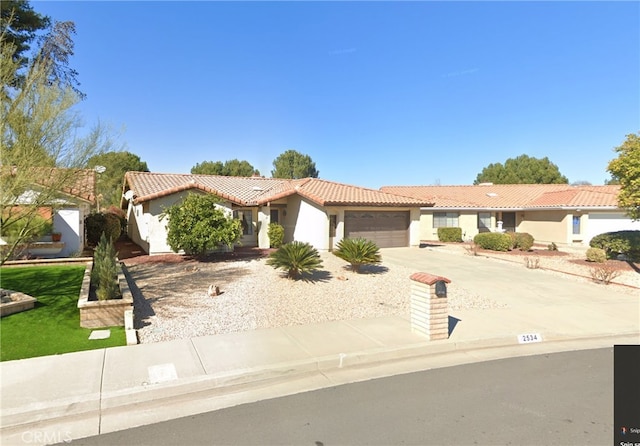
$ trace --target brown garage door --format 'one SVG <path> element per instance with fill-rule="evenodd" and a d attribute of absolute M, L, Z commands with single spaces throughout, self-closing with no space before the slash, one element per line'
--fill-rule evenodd
<path fill-rule="evenodd" d="M 392 212 L 384 211 L 373 211 L 369 212 L 355 211 L 347 211 L 345 214 L 345 237 L 351 238 L 362 237 L 374 241 L 380 248 L 395 247 L 405 247 L 409 245 L 409 211 L 403 211 Z"/>

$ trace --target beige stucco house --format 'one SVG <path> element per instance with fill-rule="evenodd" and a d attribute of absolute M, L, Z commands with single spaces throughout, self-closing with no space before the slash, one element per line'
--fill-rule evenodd
<path fill-rule="evenodd" d="M 424 241 L 438 241 L 437 227 L 461 227 L 464 239 L 469 240 L 480 232 L 504 230 L 530 233 L 538 243 L 555 243 L 559 245 L 587 245 L 593 236 L 606 232 L 624 230 L 640 230 L 640 221 L 633 222 L 617 205 L 618 186 L 613 185 L 599 186 L 573 186 L 565 184 L 524 184 L 496 185 L 488 183 L 479 185 L 459 186 L 382 186 L 381 191 L 433 202 L 433 206 L 422 208 L 420 219 L 420 238 Z"/>
<path fill-rule="evenodd" d="M 295 240 L 309 243 L 321 251 L 329 251 L 344 237 L 365 237 L 375 241 L 380 247 L 419 246 L 421 238 L 420 223 L 422 210 L 432 205 L 430 201 L 313 178 L 295 180 L 255 177 L 231 177 L 208 175 L 180 174 L 167 174 L 144 172 L 127 172 L 124 179 L 122 208 L 127 212 L 129 237 L 149 254 L 168 253 L 166 220 L 161 218 L 165 209 L 181 201 L 188 193 L 201 193 L 214 194 L 223 200 L 220 205 L 231 215 L 243 221 L 242 246 L 270 247 L 267 232 L 269 223 L 276 222 L 285 228 L 285 243 Z"/>

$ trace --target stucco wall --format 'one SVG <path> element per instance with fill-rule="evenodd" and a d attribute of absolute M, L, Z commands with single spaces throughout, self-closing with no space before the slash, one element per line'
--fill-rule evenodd
<path fill-rule="evenodd" d="M 161 220 L 160 217 L 167 208 L 182 201 L 190 193 L 199 193 L 195 192 L 184 191 L 179 193 L 173 194 L 130 207 L 128 214 L 128 223 L 129 237 L 149 254 L 160 254 L 173 252 L 167 243 L 167 232 L 168 216 Z M 217 205 L 225 209 L 229 216 L 232 212 L 230 203 L 222 203 Z"/>
<path fill-rule="evenodd" d="M 543 211 L 528 211 L 524 212 L 524 219 L 521 220 L 518 226 L 518 232 L 526 232 L 531 234 L 534 238 L 536 243 L 559 243 L 566 244 L 571 243 L 572 219 L 570 215 L 565 211 L 560 210 L 556 211 L 552 210 L 547 210 Z"/>
<path fill-rule="evenodd" d="M 296 197 L 296 220 L 297 223 L 293 229 L 293 239 L 297 241 L 305 242 L 309 243 L 320 251 L 329 251 L 329 218 L 324 208 L 300 198 Z M 290 200 L 290 205 L 287 210 L 288 215 L 293 211 Z"/>
<path fill-rule="evenodd" d="M 62 208 L 55 211 L 53 218 L 53 223 L 55 231 L 61 233 L 61 241 L 65 244 L 59 256 L 66 257 L 71 256 L 81 251 L 84 247 L 84 224 L 84 215 L 81 208 Z"/>
<path fill-rule="evenodd" d="M 445 211 L 421 210 L 420 212 L 419 235 L 420 239 L 426 241 L 438 241 L 438 228 L 433 228 L 433 216 L 434 212 L 450 212 L 458 214 L 458 227 L 462 228 L 463 240 L 469 240 L 479 233 L 478 224 L 478 211 Z M 496 217 L 495 212 L 491 212 L 491 223 L 490 228 L 493 230 L 496 226 Z"/>

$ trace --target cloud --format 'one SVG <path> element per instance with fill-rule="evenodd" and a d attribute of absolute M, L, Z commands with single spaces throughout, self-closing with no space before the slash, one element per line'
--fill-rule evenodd
<path fill-rule="evenodd" d="M 355 53 L 358 50 L 355 48 L 343 48 L 345 49 L 341 49 L 330 51 L 329 50 L 329 55 L 339 55 Z"/>
<path fill-rule="evenodd" d="M 444 78 L 447 78 L 460 76 L 469 75 L 480 71 L 479 68 L 472 68 L 470 69 L 462 70 L 448 73 L 443 75 Z"/>

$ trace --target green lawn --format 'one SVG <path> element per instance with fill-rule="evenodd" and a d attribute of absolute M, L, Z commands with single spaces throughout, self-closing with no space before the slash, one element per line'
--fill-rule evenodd
<path fill-rule="evenodd" d="M 126 345 L 126 340 L 124 327 L 110 327 L 111 337 L 103 340 L 88 340 L 92 329 L 81 328 L 77 303 L 85 266 L 39 266 L 37 267 L 0 268 L 0 287 L 22 292 L 37 298 L 37 302 L 34 309 L 10 315 L 0 319 L 0 361 L 4 361 L 116 346 Z"/>

